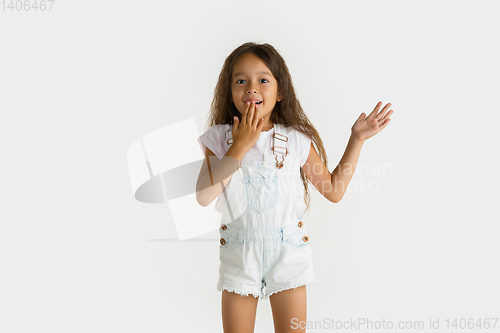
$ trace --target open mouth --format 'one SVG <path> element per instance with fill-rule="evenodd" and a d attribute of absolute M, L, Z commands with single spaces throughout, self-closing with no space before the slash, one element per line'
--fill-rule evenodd
<path fill-rule="evenodd" d="M 261 104 L 262 102 L 263 101 L 258 101 L 254 104 Z"/>

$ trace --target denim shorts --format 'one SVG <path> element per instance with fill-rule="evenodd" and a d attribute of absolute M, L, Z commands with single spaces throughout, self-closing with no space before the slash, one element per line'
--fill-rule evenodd
<path fill-rule="evenodd" d="M 222 225 L 219 229 L 220 237 L 220 257 L 219 280 L 217 286 L 218 291 L 226 290 L 245 296 L 250 294 L 257 298 L 266 299 L 271 295 L 281 291 L 299 287 L 304 285 L 317 284 L 317 280 L 313 268 L 311 246 L 304 219 L 299 219 L 283 227 L 267 229 L 263 228 L 244 228 L 236 226 L 231 223 Z"/>

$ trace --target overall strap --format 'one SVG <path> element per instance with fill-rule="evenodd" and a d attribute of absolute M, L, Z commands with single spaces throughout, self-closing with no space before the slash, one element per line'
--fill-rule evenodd
<path fill-rule="evenodd" d="M 287 148 L 288 137 L 286 135 L 287 133 L 286 126 L 282 124 L 274 124 L 275 131 L 274 136 L 273 150 L 273 154 L 276 155 L 276 159 L 277 163 L 276 165 L 280 170 L 284 164 L 284 160 L 288 153 Z"/>
<path fill-rule="evenodd" d="M 287 132 L 286 126 L 282 124 L 273 123 L 275 132 L 273 138 L 273 148 L 272 146 L 273 153 L 276 157 L 276 165 L 280 170 L 284 164 L 284 160 L 288 153 L 287 147 L 288 137 L 286 136 Z M 233 125 L 229 125 L 229 129 L 226 132 L 226 139 L 225 143 L 229 146 L 233 144 L 232 133 L 232 129 Z"/>
<path fill-rule="evenodd" d="M 229 124 L 229 127 L 225 134 L 226 138 L 226 139 L 223 144 L 225 144 L 229 147 L 232 145 L 233 141 L 232 136 L 232 132 L 233 124 Z M 241 162 L 239 167 L 238 165 L 238 171 L 241 167 Z M 226 148 L 226 152 L 228 149 L 230 148 Z"/>
<path fill-rule="evenodd" d="M 232 136 L 232 129 L 233 125 L 231 124 L 230 123 L 229 128 L 226 132 L 226 139 L 225 143 L 229 146 L 233 143 Z"/>

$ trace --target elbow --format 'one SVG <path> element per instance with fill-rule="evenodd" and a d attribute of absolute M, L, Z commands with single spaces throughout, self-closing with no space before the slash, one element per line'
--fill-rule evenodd
<path fill-rule="evenodd" d="M 217 196 L 213 197 L 214 193 L 213 194 L 214 190 L 209 190 L 209 188 L 203 188 L 203 185 L 197 184 L 196 189 L 196 200 L 201 207 L 206 207 L 210 205 L 214 200 Z"/>
<path fill-rule="evenodd" d="M 203 207 L 207 207 L 210 203 L 211 202 L 207 202 L 206 198 L 202 195 L 200 193 L 202 192 L 198 189 L 197 188 L 196 195 L 196 200 L 200 206 L 201 205 Z"/>
<path fill-rule="evenodd" d="M 203 201 L 200 201 L 197 197 L 197 201 L 199 205 L 203 207 L 207 207 L 209 204 Z"/>
<path fill-rule="evenodd" d="M 208 206 L 206 204 L 197 197 L 197 201 L 200 206 L 204 207 Z"/>
<path fill-rule="evenodd" d="M 197 192 L 196 197 L 197 202 L 203 207 L 206 207 L 210 205 L 214 200 L 214 198 L 210 198 L 205 195 L 201 195 L 197 194 L 200 192 Z"/>
<path fill-rule="evenodd" d="M 331 182 L 327 182 L 327 185 L 323 185 L 323 192 L 321 192 L 325 198 L 329 201 L 333 203 L 339 203 L 341 200 L 344 194 L 337 186 L 336 184 L 332 184 Z"/>
<path fill-rule="evenodd" d="M 328 200 L 333 203 L 337 203 L 341 201 L 340 200 L 335 198 L 331 199 Z"/>
<path fill-rule="evenodd" d="M 197 194 L 196 197 L 196 199 L 199 205 L 201 205 L 202 207 L 206 207 L 211 203 L 206 201 L 208 200 L 206 200 L 202 197 Z"/>
<path fill-rule="evenodd" d="M 344 195 L 336 195 L 336 193 L 334 193 L 327 198 L 330 202 L 335 203 L 339 203 L 341 200 L 343 196 Z"/>

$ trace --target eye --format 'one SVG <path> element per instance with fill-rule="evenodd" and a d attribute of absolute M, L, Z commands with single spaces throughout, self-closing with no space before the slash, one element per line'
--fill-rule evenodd
<path fill-rule="evenodd" d="M 246 81 L 242 79 L 236 81 L 237 85 L 240 81 Z M 262 80 L 267 81 L 263 83 L 267 83 L 270 82 L 266 79 L 261 79 L 262 82 Z"/>

